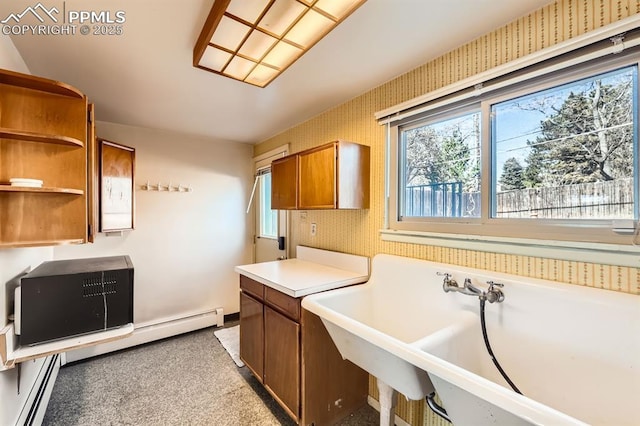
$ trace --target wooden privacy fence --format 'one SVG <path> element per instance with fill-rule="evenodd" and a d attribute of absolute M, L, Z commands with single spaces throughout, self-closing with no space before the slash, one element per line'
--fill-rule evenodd
<path fill-rule="evenodd" d="M 409 217 L 479 217 L 480 213 L 480 194 L 477 192 L 471 193 L 462 191 L 462 182 L 448 182 L 446 183 L 437 183 L 411 186 L 407 186 L 405 192 L 405 203 L 404 216 Z"/>
<path fill-rule="evenodd" d="M 496 217 L 503 218 L 534 218 L 557 219 L 600 219 L 633 218 L 633 197 L 634 191 L 632 178 L 624 178 L 611 181 L 593 182 L 552 187 L 530 188 L 500 192 L 496 194 Z"/>
<path fill-rule="evenodd" d="M 462 214 L 462 201 L 463 195 L 461 182 L 450 182 L 446 183 L 438 183 L 410 186 L 406 187 L 405 198 L 405 215 L 416 217 L 460 217 Z"/>
<path fill-rule="evenodd" d="M 612 219 L 633 218 L 634 190 L 632 177 L 610 181 L 576 184 L 551 187 L 529 188 L 505 191 L 496 193 L 496 204 L 495 217 L 500 218 L 584 219 Z M 404 217 L 480 217 L 480 194 L 476 192 L 462 192 L 460 182 L 424 185 L 406 187 Z"/>

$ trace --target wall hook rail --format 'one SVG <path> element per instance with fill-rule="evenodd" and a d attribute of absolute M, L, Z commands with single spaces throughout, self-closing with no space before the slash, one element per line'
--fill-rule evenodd
<path fill-rule="evenodd" d="M 168 184 L 163 184 L 159 181 L 157 184 L 153 184 L 148 181 L 146 183 L 140 186 L 140 189 L 145 191 L 172 192 L 193 192 L 193 188 L 190 185 L 186 186 L 181 184 L 175 185 L 170 181 Z"/>

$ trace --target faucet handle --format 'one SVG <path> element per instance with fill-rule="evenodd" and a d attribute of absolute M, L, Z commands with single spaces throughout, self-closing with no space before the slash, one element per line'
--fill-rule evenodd
<path fill-rule="evenodd" d="M 438 276 L 442 276 L 444 277 L 442 285 L 444 291 L 447 292 L 452 291 L 458 288 L 458 283 L 453 279 L 452 278 L 452 274 L 451 274 L 447 272 L 436 272 L 437 277 Z"/>
<path fill-rule="evenodd" d="M 497 302 L 499 303 L 504 301 L 505 297 L 503 292 L 499 289 L 495 289 L 495 287 L 504 287 L 504 283 L 498 283 L 490 280 L 486 282 L 489 286 L 489 287 L 486 293 L 482 294 L 487 298 L 485 299 L 491 303 Z"/>

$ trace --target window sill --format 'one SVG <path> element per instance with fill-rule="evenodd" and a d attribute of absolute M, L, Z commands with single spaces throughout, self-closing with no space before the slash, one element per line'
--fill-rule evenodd
<path fill-rule="evenodd" d="M 585 262 L 632 267 L 640 267 L 640 246 L 575 242 L 499 237 L 439 233 L 382 229 L 380 233 L 383 241 L 397 242 L 437 246 L 470 250 L 519 255 Z"/>

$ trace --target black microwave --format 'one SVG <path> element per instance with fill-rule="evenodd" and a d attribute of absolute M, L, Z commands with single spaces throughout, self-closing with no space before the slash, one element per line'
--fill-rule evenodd
<path fill-rule="evenodd" d="M 129 256 L 106 257 L 51 261 L 43 263 L 21 278 L 20 284 L 15 291 L 15 331 L 19 338 L 20 346 L 32 345 L 120 327 L 133 322 L 133 297 L 134 269 Z"/>

